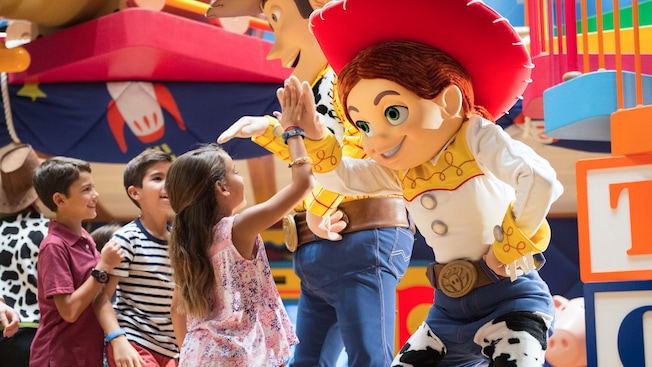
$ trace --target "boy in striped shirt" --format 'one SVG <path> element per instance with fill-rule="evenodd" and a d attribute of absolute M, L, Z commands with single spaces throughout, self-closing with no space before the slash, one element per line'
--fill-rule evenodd
<path fill-rule="evenodd" d="M 170 227 L 167 219 L 171 210 L 165 187 L 167 172 L 172 160 L 169 154 L 157 150 L 147 149 L 127 163 L 123 176 L 124 186 L 129 197 L 140 210 L 139 217 L 125 225 L 114 234 L 111 240 L 121 245 L 124 252 L 124 260 L 111 271 L 111 278 L 105 292 L 107 297 L 111 297 L 115 291 L 116 299 L 113 305 L 120 328 L 107 336 L 107 347 L 106 352 L 110 367 L 115 367 L 114 352 L 111 342 L 112 338 L 126 337 L 139 353 L 145 362 L 142 366 L 163 367 L 177 367 L 178 350 L 171 319 L 170 307 L 174 288 L 171 265 L 168 255 L 168 242 Z"/>

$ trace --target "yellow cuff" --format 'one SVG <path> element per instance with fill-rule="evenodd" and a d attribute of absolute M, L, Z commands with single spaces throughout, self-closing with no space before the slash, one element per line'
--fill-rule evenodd
<path fill-rule="evenodd" d="M 517 227 L 512 211 L 513 207 L 513 203 L 511 203 L 500 227 L 496 226 L 494 233 L 495 241 L 493 245 L 493 250 L 496 257 L 502 264 L 510 264 L 529 253 L 535 254 L 540 253 L 546 250 L 549 244 L 551 236 L 551 231 L 548 223 L 545 219 L 537 231 L 530 239 Z"/>
<path fill-rule="evenodd" d="M 320 217 L 329 216 L 336 211 L 338 206 L 343 200 L 344 196 L 324 189 L 318 182 L 315 182 L 315 187 L 309 196 L 305 199 L 307 210 L 312 213 Z"/>
<path fill-rule="evenodd" d="M 276 134 L 279 130 L 280 125 L 276 119 L 270 116 L 265 116 L 269 119 L 269 124 L 264 134 L 257 136 L 251 138 L 253 142 L 266 149 L 284 161 L 289 162 L 290 158 L 289 150 L 286 144 L 283 143 L 281 136 Z M 282 127 L 280 131 L 282 134 Z"/>
<path fill-rule="evenodd" d="M 333 134 L 329 134 L 320 140 L 305 139 L 304 142 L 308 152 L 313 161 L 313 172 L 318 173 L 325 173 L 334 170 L 340 163 L 342 156 L 342 151 L 336 138 Z"/>
<path fill-rule="evenodd" d="M 352 136 L 344 135 L 342 143 L 342 149 L 343 155 L 349 157 L 362 159 L 366 159 L 367 155 L 362 146 L 362 140 L 361 136 Z"/>

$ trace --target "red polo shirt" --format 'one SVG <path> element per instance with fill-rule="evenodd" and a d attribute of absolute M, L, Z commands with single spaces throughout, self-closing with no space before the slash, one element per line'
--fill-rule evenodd
<path fill-rule="evenodd" d="M 41 316 L 39 326 L 31 346 L 30 367 L 67 367 L 72 366 L 103 367 L 103 332 L 90 305 L 73 324 L 63 320 L 56 307 L 53 296 L 59 294 L 71 294 L 89 278 L 92 269 L 99 262 L 99 254 L 91 236 L 82 228 L 82 238 L 66 227 L 53 220 L 49 223 L 48 234 L 41 243 L 37 267 L 38 300 Z"/>

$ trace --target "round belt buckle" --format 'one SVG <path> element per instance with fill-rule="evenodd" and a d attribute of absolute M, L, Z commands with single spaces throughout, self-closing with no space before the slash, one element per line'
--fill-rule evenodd
<path fill-rule="evenodd" d="M 287 249 L 291 252 L 295 252 L 298 246 L 298 234 L 295 220 L 293 214 L 289 214 L 284 216 L 282 221 L 283 227 L 283 231 L 285 244 Z"/>
<path fill-rule="evenodd" d="M 454 298 L 459 298 L 469 293 L 473 289 L 477 279 L 477 273 L 476 269 L 471 262 L 464 260 L 454 260 L 454 261 L 447 263 L 437 275 L 437 279 L 440 290 L 449 297 Z"/>

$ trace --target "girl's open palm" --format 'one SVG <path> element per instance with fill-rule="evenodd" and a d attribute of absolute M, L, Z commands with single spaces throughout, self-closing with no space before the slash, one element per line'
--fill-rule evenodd
<path fill-rule="evenodd" d="M 284 88 L 280 88 L 277 92 L 277 96 L 282 107 L 283 115 L 275 113 L 275 116 L 281 121 L 281 125 L 285 128 L 293 125 L 302 128 L 307 138 L 314 140 L 319 140 L 323 138 L 324 134 L 324 126 L 316 110 L 313 92 L 310 86 L 307 82 L 300 82 L 296 76 L 291 76 L 285 81 Z M 286 118 L 285 122 L 289 125 L 284 125 L 282 118 Z"/>

